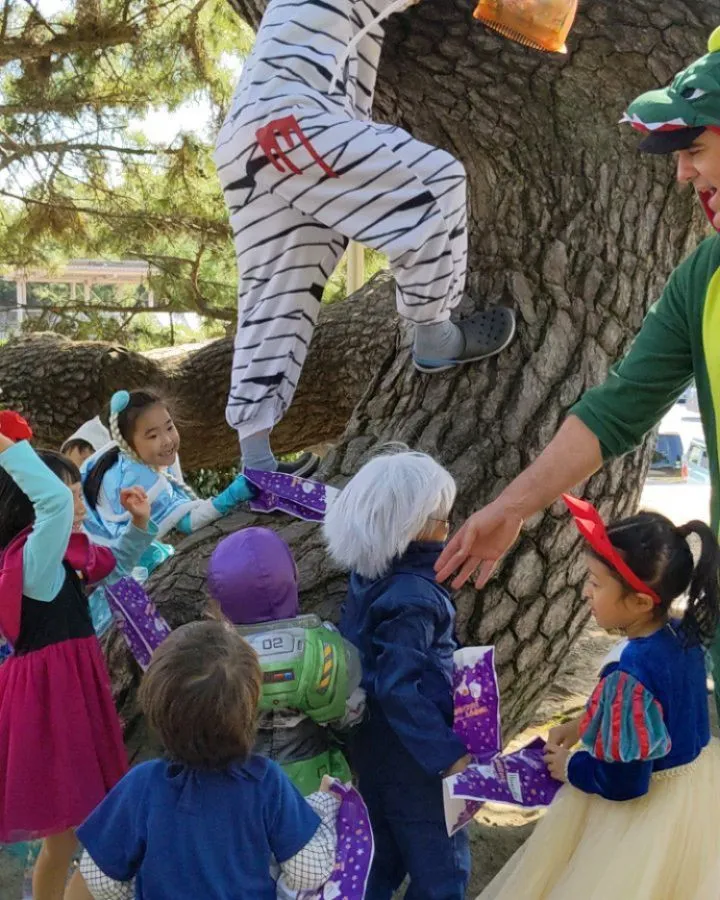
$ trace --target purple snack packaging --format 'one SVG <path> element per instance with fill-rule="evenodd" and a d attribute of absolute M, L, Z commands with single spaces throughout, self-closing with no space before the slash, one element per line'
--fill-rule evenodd
<path fill-rule="evenodd" d="M 154 651 L 171 632 L 169 625 L 158 612 L 156 607 L 140 584 L 132 578 L 124 578 L 114 584 L 105 587 L 107 600 L 118 628 L 122 633 L 135 659 L 143 670 L 147 669 Z"/>
<path fill-rule="evenodd" d="M 298 893 L 298 900 L 363 900 L 365 894 L 374 852 L 374 841 L 368 813 L 365 804 L 356 788 L 334 780 L 331 790 L 340 796 L 341 802 L 337 820 L 337 850 L 334 870 L 327 882 L 319 889 L 311 891 L 302 891 Z"/>
<path fill-rule="evenodd" d="M 545 743 L 541 738 L 537 738 L 521 749 L 505 755 L 501 754 L 502 745 L 500 721 L 499 694 L 494 664 L 494 648 L 489 647 L 462 648 L 454 654 L 453 694 L 455 711 L 454 730 L 465 743 L 474 760 L 463 773 L 444 779 L 443 784 L 445 815 L 448 834 L 452 836 L 467 825 L 485 802 L 505 803 L 530 808 L 549 805 L 562 783 L 552 778 L 543 759 Z"/>
<path fill-rule="evenodd" d="M 243 472 L 247 480 L 257 489 L 257 495 L 249 502 L 252 511 L 266 513 L 278 510 L 307 521 L 323 521 L 326 512 L 332 502 L 339 494 L 339 490 L 318 482 L 285 473 L 247 469 Z"/>
<path fill-rule="evenodd" d="M 461 648 L 454 653 L 453 689 L 454 705 L 454 731 L 463 741 L 471 754 L 480 761 L 490 760 L 502 750 L 498 686 L 494 663 L 494 646 Z"/>

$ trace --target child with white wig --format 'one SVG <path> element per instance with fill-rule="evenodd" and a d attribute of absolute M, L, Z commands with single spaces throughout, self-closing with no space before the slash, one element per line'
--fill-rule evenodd
<path fill-rule="evenodd" d="M 443 808 L 442 777 L 462 771 L 470 761 L 465 745 L 453 732 L 452 676 L 455 610 L 445 589 L 435 581 L 434 565 L 446 542 L 456 489 L 453 477 L 427 454 L 402 452 L 373 458 L 354 476 L 327 512 L 323 530 L 332 557 L 351 571 L 348 595 L 340 622 L 341 634 L 357 646 L 363 662 L 363 686 L 367 693 L 367 717 L 351 737 L 351 758 L 372 820 L 376 851 L 365 900 L 389 900 L 408 874 L 411 880 L 406 900 L 463 900 L 471 867 L 466 831 L 447 837 Z"/>

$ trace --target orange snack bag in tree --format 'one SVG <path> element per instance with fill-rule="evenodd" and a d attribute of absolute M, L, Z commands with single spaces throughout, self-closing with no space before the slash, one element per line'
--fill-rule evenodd
<path fill-rule="evenodd" d="M 541 51 L 565 53 L 567 49 L 565 43 L 577 12 L 578 0 L 480 0 L 474 12 L 474 17 L 493 30 L 514 41 Z"/>

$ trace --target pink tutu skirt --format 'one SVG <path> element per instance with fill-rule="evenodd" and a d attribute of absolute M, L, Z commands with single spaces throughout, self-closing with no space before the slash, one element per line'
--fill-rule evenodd
<path fill-rule="evenodd" d="M 67 640 L 24 655 L 9 658 L 0 668 L 0 842 L 9 843 L 43 837 L 79 826 L 128 769 L 119 720 L 113 703 L 108 674 L 97 638 Z"/>

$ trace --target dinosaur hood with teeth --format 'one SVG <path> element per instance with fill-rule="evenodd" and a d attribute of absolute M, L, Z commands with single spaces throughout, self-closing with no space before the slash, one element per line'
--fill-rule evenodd
<path fill-rule="evenodd" d="M 720 130 L 720 26 L 712 34 L 708 43 L 708 53 L 677 74 L 669 86 L 644 93 L 632 102 L 621 121 L 627 122 L 640 131 L 652 134 L 711 128 Z"/>
<path fill-rule="evenodd" d="M 631 103 L 621 120 L 647 135 L 638 147 L 643 151 L 658 154 L 666 154 L 689 148 L 706 129 L 720 132 L 720 26 L 712 34 L 708 43 L 708 53 L 677 74 L 669 86 L 642 94 Z M 700 201 L 712 224 L 714 213 L 708 206 L 709 196 L 700 194 Z"/>

